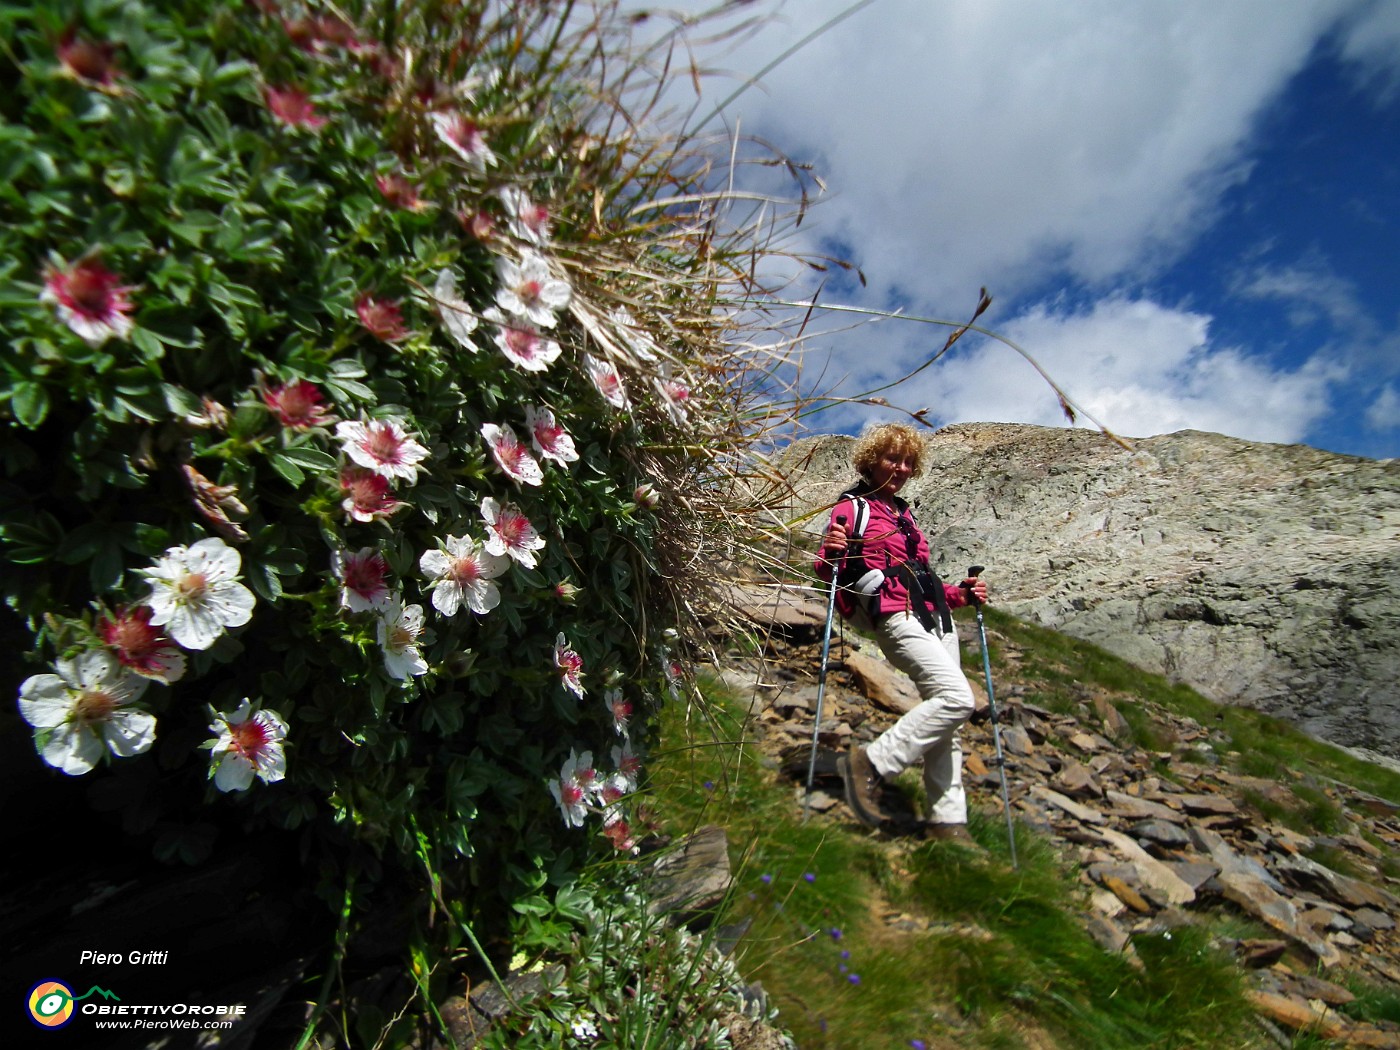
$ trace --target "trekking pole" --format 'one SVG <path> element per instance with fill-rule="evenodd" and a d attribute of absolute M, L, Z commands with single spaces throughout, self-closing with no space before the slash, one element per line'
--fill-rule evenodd
<path fill-rule="evenodd" d="M 978 632 L 996 754 L 996 764 L 999 770 L 1001 794 L 1008 833 L 1010 857 L 1013 868 L 1018 868 L 1014 831 L 1011 817 L 1004 755 L 1001 742 L 985 628 L 981 602 L 973 592 L 970 596 L 975 609 Z M 967 577 L 976 578 L 985 567 L 975 564 L 968 569 Z"/>
<path fill-rule="evenodd" d="M 829 652 L 839 575 L 844 564 L 845 556 L 843 551 L 840 561 L 833 567 L 825 621 L 816 709 L 803 805 L 803 822 L 807 819 L 810 806 L 810 799 L 814 778 L 816 757 L 828 665 Z M 845 526 L 845 515 L 837 515 L 835 519 L 836 523 Z"/>

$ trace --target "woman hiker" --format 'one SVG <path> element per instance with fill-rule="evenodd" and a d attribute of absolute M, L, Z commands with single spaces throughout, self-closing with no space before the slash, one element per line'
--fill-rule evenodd
<path fill-rule="evenodd" d="M 942 584 L 929 568 L 929 546 L 898 491 L 920 471 L 926 446 L 919 431 L 908 424 L 882 423 L 865 428 L 853 451 L 852 462 L 861 480 L 835 504 L 816 566 L 819 577 L 828 581 L 836 567 L 841 566 L 837 603 L 844 619 L 872 633 L 889 661 L 910 677 L 922 701 L 868 746 L 853 746 L 839 762 L 849 806 L 861 822 L 874 828 L 886 818 L 878 802 L 883 782 L 922 760 L 928 819 L 922 831 L 927 838 L 973 841 L 967 830 L 959 730 L 974 712 L 974 696 L 959 664 L 957 636 L 947 609 L 987 600 L 986 583 L 970 576 L 955 586 Z"/>

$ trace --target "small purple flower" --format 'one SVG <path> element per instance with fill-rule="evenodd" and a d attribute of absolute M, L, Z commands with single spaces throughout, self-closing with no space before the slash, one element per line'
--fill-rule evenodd
<path fill-rule="evenodd" d="M 814 883 L 816 879 L 816 875 L 811 872 L 806 872 L 803 877 L 806 882 L 810 883 Z"/>
<path fill-rule="evenodd" d="M 923 1040 L 917 1039 L 912 1039 L 910 1043 L 911 1050 L 927 1050 L 927 1045 Z"/>
<path fill-rule="evenodd" d="M 853 973 L 848 976 L 848 981 L 853 985 L 860 985 L 861 981 L 860 974 Z"/>
<path fill-rule="evenodd" d="M 765 884 L 770 884 L 772 880 L 771 874 L 765 873 L 760 876 L 761 881 Z"/>
<path fill-rule="evenodd" d="M 848 950 L 842 950 L 840 953 L 840 958 L 845 959 L 849 959 L 852 953 Z"/>
<path fill-rule="evenodd" d="M 848 967 L 843 963 L 838 966 L 838 972 L 844 974 L 848 972 Z"/>
<path fill-rule="evenodd" d="M 708 780 L 704 782 L 703 786 L 706 791 L 714 791 L 714 783 Z"/>
<path fill-rule="evenodd" d="M 843 933 L 841 929 L 837 928 L 831 928 L 829 932 L 831 938 L 835 941 L 841 940 Z"/>

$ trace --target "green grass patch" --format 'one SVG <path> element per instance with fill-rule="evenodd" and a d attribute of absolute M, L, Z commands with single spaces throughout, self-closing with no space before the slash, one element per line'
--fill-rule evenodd
<path fill-rule="evenodd" d="M 766 767 L 746 734 L 740 706 L 709 683 L 707 709 L 674 707 L 663 721 L 662 747 L 652 766 L 656 808 L 674 835 L 714 822 L 727 828 L 736 880 L 717 922 L 748 924 L 736 954 L 745 979 L 760 981 L 780 1008 L 780 1022 L 804 1049 L 906 1050 L 915 1045 L 985 1048 L 1043 1046 L 1047 1032 L 1063 1046 L 1124 1047 L 1251 1046 L 1255 1034 L 1233 962 L 1208 947 L 1206 933 L 1190 929 L 1135 940 L 1141 968 L 1100 948 L 1082 929 L 1073 872 L 1047 841 L 1017 826 L 1018 871 L 1011 868 L 1004 824 L 999 814 L 972 813 L 969 826 L 987 853 L 936 843 L 901 851 L 857 828 L 813 814 L 804 822 L 797 790 Z"/>
<path fill-rule="evenodd" d="M 989 607 L 983 612 L 988 628 L 1020 649 L 1019 675 L 1035 684 L 1033 701 L 1053 710 L 1071 713 L 1082 700 L 1085 686 L 1124 695 L 1119 709 L 1134 730 L 1135 743 L 1151 751 L 1167 750 L 1160 726 L 1150 716 L 1154 707 L 1177 716 L 1186 716 L 1209 728 L 1208 743 L 1241 774 L 1288 781 L 1296 772 L 1338 781 L 1400 805 L 1400 773 L 1359 759 L 1340 749 L 1311 738 L 1288 722 L 1250 709 L 1214 703 L 1187 686 L 1143 670 L 1091 644 L 1040 626 L 1029 624 Z M 990 644 L 994 674 L 1005 667 L 995 637 Z M 1324 823 L 1333 818 L 1320 808 L 1307 819 Z"/>

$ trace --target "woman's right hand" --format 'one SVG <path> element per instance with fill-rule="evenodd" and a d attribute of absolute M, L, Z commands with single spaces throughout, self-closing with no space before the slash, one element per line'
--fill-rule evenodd
<path fill-rule="evenodd" d="M 831 555 L 840 555 L 845 551 L 848 541 L 847 531 L 842 523 L 832 521 L 823 537 L 823 549 Z"/>

